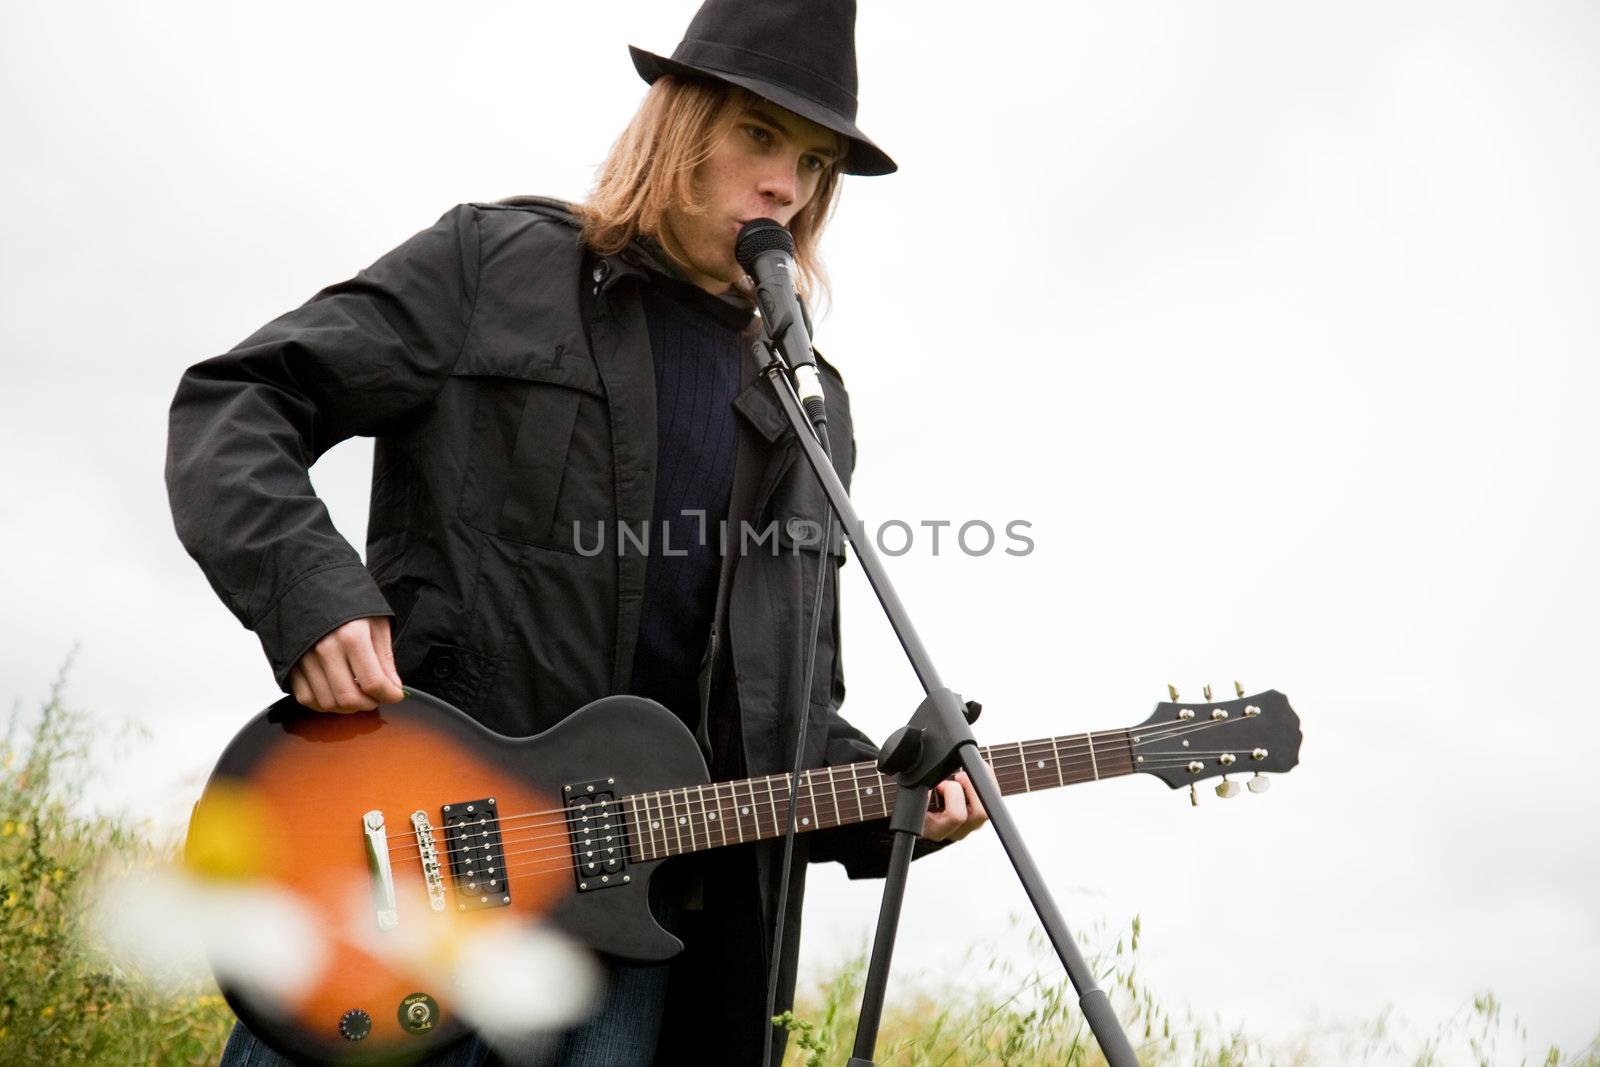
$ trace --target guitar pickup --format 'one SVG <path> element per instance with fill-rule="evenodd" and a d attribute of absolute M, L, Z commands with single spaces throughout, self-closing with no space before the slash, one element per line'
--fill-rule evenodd
<path fill-rule="evenodd" d="M 509 906 L 511 900 L 498 814 L 493 797 L 479 800 L 444 805 L 442 809 L 446 850 L 449 860 L 458 911 L 470 911 Z"/>
<path fill-rule="evenodd" d="M 613 780 L 601 779 L 565 785 L 562 793 L 566 799 L 568 830 L 574 862 L 575 882 L 579 892 L 589 892 L 631 883 L 631 877 L 626 874 L 625 830 L 621 807 L 615 799 Z"/>

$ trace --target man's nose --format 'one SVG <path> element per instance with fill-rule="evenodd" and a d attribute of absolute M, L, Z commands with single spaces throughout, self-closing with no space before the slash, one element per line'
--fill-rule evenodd
<path fill-rule="evenodd" d="M 764 198 L 770 201 L 777 207 L 788 207 L 794 202 L 797 195 L 797 181 L 793 166 L 789 161 L 765 168 L 758 182 L 758 190 Z"/>

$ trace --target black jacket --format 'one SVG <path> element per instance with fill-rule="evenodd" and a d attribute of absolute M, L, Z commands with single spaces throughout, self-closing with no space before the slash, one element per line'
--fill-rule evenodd
<path fill-rule="evenodd" d="M 281 688 L 298 658 L 322 635 L 354 617 L 393 615 L 397 666 L 403 681 L 440 696 L 499 732 L 518 737 L 540 732 L 592 699 L 627 690 L 648 560 L 618 535 L 618 521 L 640 531 L 652 518 L 656 448 L 654 371 L 638 288 L 657 264 L 642 246 L 605 258 L 588 252 L 565 205 L 537 197 L 459 206 L 368 268 L 262 328 L 230 352 L 188 369 L 171 407 L 167 481 L 178 534 L 226 605 L 260 639 Z M 788 768 L 811 602 L 826 504 L 768 387 L 746 366 L 747 385 L 735 403 L 740 416 L 732 525 L 746 518 L 775 538 L 724 563 L 718 617 L 702 668 L 700 739 L 711 764 L 757 776 Z M 705 921 L 730 924 L 706 969 L 718 972 L 719 1012 L 759 1028 L 766 946 L 778 885 L 778 847 L 770 843 L 728 850 L 714 860 Z M 805 763 L 810 766 L 873 758 L 877 747 L 841 718 L 837 570 L 845 551 L 838 537 L 829 546 Z M 366 563 L 335 530 L 307 471 L 327 449 L 356 434 L 376 438 Z M 886 823 L 800 836 L 789 900 L 782 1003 L 792 990 L 805 860 L 840 860 L 853 877 L 881 875 L 888 857 Z M 835 468 L 848 485 L 855 452 L 848 398 L 837 372 L 822 360 Z M 740 751 L 713 751 L 718 722 Z M 590 555 L 599 529 L 606 532 L 606 550 Z"/>

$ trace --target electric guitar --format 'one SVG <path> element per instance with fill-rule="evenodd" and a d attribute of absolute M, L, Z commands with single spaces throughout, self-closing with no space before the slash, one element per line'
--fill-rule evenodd
<path fill-rule="evenodd" d="M 439 699 L 409 688 L 404 701 L 357 714 L 314 714 L 287 697 L 251 719 L 224 751 L 194 811 L 184 854 L 191 870 L 280 892 L 309 916 L 323 943 L 290 997 L 268 998 L 232 979 L 213 945 L 212 960 L 222 992 L 241 1019 L 274 1049 L 299 1060 L 336 1065 L 409 1062 L 431 1054 L 468 1033 L 473 1006 L 427 958 L 452 937 L 505 932 L 544 920 L 597 951 L 636 961 L 665 961 L 683 947 L 653 916 L 648 903 L 650 878 L 662 861 L 687 853 L 782 837 L 793 810 L 799 833 L 888 818 L 898 785 L 866 762 L 807 770 L 792 797 L 788 774 L 711 783 L 695 738 L 675 715 L 643 697 L 613 696 L 593 702 L 538 736 L 516 739 L 496 734 Z M 1232 797 L 1246 774 L 1253 792 L 1298 763 L 1300 722 L 1281 692 L 1206 703 L 1163 702 L 1138 726 L 998 745 L 981 750 L 1006 795 L 1147 772 L 1177 789 L 1220 775 L 1219 794 Z"/>

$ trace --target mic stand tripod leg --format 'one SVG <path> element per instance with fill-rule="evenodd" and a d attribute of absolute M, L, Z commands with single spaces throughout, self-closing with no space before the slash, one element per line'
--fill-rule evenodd
<path fill-rule="evenodd" d="M 899 789 L 889 826 L 894 835 L 871 958 L 864 985 L 853 1054 L 846 1067 L 872 1067 L 890 965 L 914 846 L 922 831 L 930 790 L 926 786 Z"/>
<path fill-rule="evenodd" d="M 1065 922 L 1048 891 L 1042 875 L 1034 863 L 1021 834 L 975 745 L 968 743 L 957 748 L 958 755 L 1021 882 L 1079 997 L 1079 1006 L 1107 1061 L 1113 1067 L 1137 1067 L 1138 1060 L 1105 992 L 1098 987 L 1091 972 L 1070 936 Z"/>

